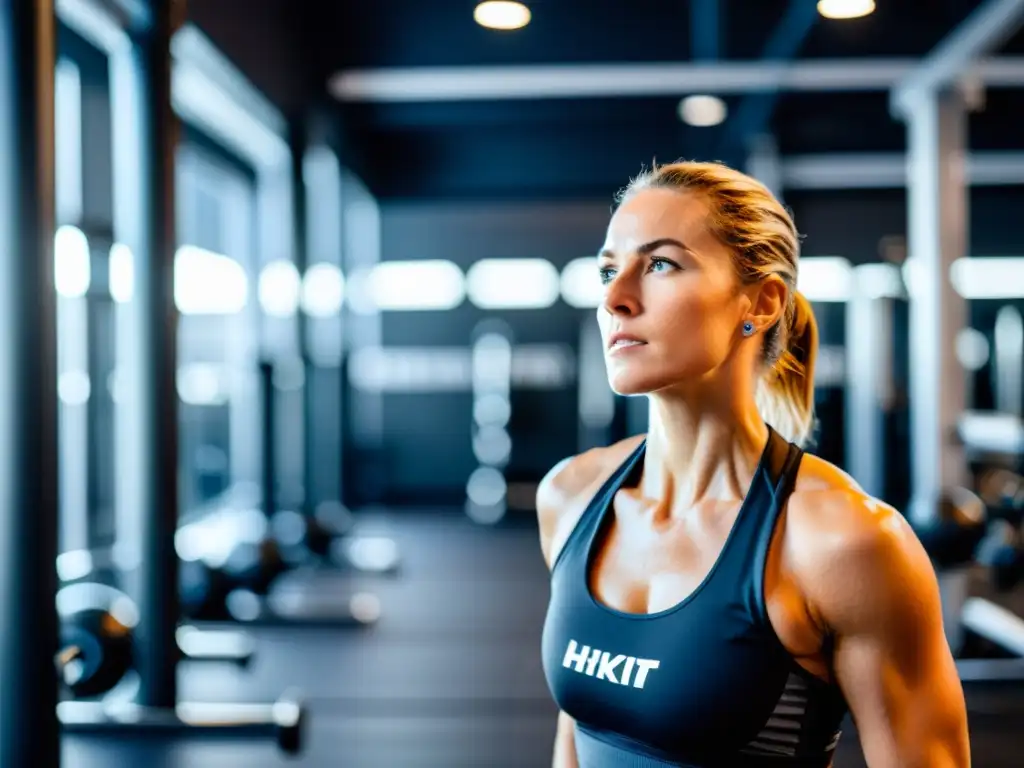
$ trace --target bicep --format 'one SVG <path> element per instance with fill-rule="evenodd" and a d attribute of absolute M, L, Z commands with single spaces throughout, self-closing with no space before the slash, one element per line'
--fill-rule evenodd
<path fill-rule="evenodd" d="M 915 649 L 909 649 L 911 641 L 855 636 L 837 641 L 833 665 L 836 678 L 849 705 L 869 768 L 962 768 L 969 765 L 966 719 L 962 691 L 955 667 L 943 637 L 929 633 L 929 637 L 920 637 Z"/>
<path fill-rule="evenodd" d="M 969 765 L 966 711 L 959 677 L 944 632 L 937 580 L 928 557 L 908 529 L 887 531 L 855 559 L 854 570 L 833 598 L 828 622 L 834 632 L 833 672 L 849 704 L 869 768 L 962 768 Z"/>

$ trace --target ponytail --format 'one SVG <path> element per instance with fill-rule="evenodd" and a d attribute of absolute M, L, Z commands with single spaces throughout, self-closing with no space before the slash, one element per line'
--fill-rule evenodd
<path fill-rule="evenodd" d="M 765 351 L 770 368 L 760 380 L 756 394 L 757 405 L 762 418 L 787 440 L 802 446 L 808 442 L 814 429 L 814 375 L 818 344 L 818 330 L 810 303 L 802 294 L 794 291 L 793 299 L 783 319 L 768 335 L 765 341 Z"/>

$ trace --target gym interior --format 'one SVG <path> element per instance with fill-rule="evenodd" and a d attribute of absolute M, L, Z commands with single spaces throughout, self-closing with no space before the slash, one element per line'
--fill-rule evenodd
<path fill-rule="evenodd" d="M 543 677 L 539 642 L 551 585 L 538 543 L 537 484 L 561 459 L 646 431 L 647 400 L 611 392 L 595 313 L 603 298 L 596 264 L 615 193 L 652 161 L 719 160 L 755 176 L 791 209 L 803 238 L 798 289 L 811 301 L 820 331 L 814 452 L 911 520 L 937 569 L 946 632 L 967 698 L 974 766 L 1020 766 L 1024 706 L 1024 238 L 1018 225 L 1024 206 L 1024 0 L 700 0 L 628 3 L 600 0 L 310 2 L 205 0 L 1 0 L 0 5 L 0 440 L 0 607 L 0 764 L 3 768 L 280 765 L 417 768 L 550 767 L 557 711 Z M 836 768 L 867 765 L 850 721 L 834 758 Z"/>

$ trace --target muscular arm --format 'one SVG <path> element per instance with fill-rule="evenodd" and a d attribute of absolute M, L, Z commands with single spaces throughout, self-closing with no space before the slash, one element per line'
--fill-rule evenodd
<path fill-rule="evenodd" d="M 943 629 L 938 583 L 929 559 L 904 518 L 896 510 L 853 493 L 844 499 L 845 521 L 830 543 L 823 543 L 804 574 L 809 606 L 834 638 L 832 669 L 851 709 L 869 768 L 969 768 L 970 758 L 966 711 L 962 688 Z"/>

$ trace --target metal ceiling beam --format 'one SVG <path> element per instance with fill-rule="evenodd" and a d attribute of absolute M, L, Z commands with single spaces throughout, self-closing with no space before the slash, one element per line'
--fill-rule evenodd
<path fill-rule="evenodd" d="M 677 96 L 696 93 L 735 94 L 771 91 L 810 92 L 888 91 L 919 66 L 918 60 L 903 58 L 819 59 L 791 62 L 746 61 L 709 64 L 675 63 L 653 64 L 496 66 L 492 67 L 423 67 L 342 71 L 330 79 L 327 90 L 342 102 L 416 102 L 521 99 Z M 981 62 L 972 72 L 980 82 L 993 87 L 1024 87 L 1024 57 L 1002 57 Z"/>
<path fill-rule="evenodd" d="M 781 188 L 791 190 L 892 189 L 905 188 L 908 178 L 907 157 L 903 152 L 888 153 L 846 153 L 794 155 L 783 157 L 780 162 Z M 973 186 L 1024 186 L 1024 151 L 974 151 L 966 155 L 966 181 Z"/>
<path fill-rule="evenodd" d="M 968 16 L 967 20 L 949 35 L 918 64 L 894 85 L 890 99 L 890 107 L 897 116 L 905 116 L 913 110 L 913 102 L 916 95 L 945 87 L 960 79 L 979 79 L 985 82 L 984 64 L 975 65 L 981 57 L 998 48 L 1024 24 L 1024 0 L 990 0 Z"/>
<path fill-rule="evenodd" d="M 767 129 L 779 94 L 778 88 L 746 95 L 725 125 L 719 140 L 719 155 L 726 155 L 732 150 L 743 150 L 744 144 Z M 761 54 L 762 60 L 782 63 L 792 60 L 797 54 L 819 18 L 815 0 L 791 0 L 784 15 L 770 35 Z"/>

